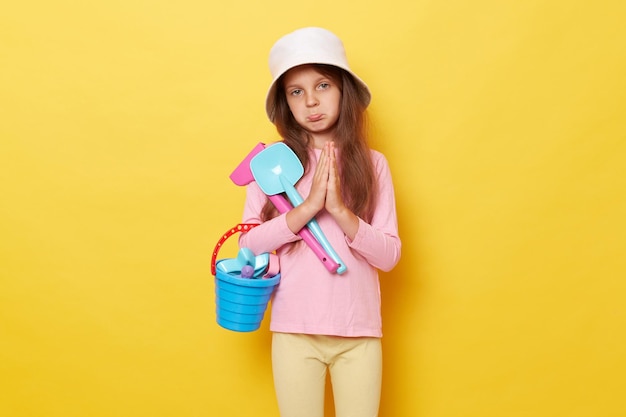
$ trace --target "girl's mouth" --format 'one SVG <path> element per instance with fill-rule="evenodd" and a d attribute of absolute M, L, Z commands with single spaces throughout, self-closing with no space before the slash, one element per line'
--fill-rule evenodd
<path fill-rule="evenodd" d="M 315 122 L 321 120 L 323 116 L 320 114 L 313 114 L 307 117 L 307 119 L 311 122 Z"/>

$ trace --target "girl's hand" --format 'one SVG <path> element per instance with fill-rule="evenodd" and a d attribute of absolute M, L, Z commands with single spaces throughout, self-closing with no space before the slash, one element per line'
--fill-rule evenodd
<path fill-rule="evenodd" d="M 325 207 L 326 202 L 330 165 L 330 159 L 327 150 L 327 146 L 324 146 L 314 174 L 309 194 L 306 199 L 305 202 L 314 212 L 316 214 Z"/>
<path fill-rule="evenodd" d="M 341 192 L 339 172 L 334 142 L 328 142 L 324 149 L 328 157 L 329 162 L 327 186 L 326 193 L 325 208 L 334 219 L 347 237 L 353 241 L 358 231 L 359 225 L 359 219 L 344 203 Z"/>
<path fill-rule="evenodd" d="M 293 233 L 297 233 L 300 230 L 325 207 L 330 163 L 327 153 L 323 150 L 314 173 L 310 191 L 303 203 L 295 207 L 287 212 L 286 217 L 288 226 Z"/>
<path fill-rule="evenodd" d="M 334 142 L 327 142 L 323 148 L 313 178 L 310 193 L 302 204 L 294 208 L 287 213 L 287 223 L 290 229 L 295 233 L 303 227 L 324 207 L 334 219 L 347 237 L 353 240 L 358 230 L 359 221 L 357 216 L 345 206 L 341 193 L 340 179 L 335 151 Z"/>
<path fill-rule="evenodd" d="M 336 150 L 333 142 L 328 142 L 324 147 L 322 155 L 326 154 L 328 161 L 328 175 L 326 195 L 325 206 L 326 210 L 332 215 L 341 212 L 346 209 L 342 196 L 336 156 Z"/>

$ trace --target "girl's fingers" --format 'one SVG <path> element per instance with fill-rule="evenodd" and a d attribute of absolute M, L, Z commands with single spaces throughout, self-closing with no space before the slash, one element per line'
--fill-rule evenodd
<path fill-rule="evenodd" d="M 342 209 L 344 205 L 340 190 L 340 182 L 338 174 L 336 151 L 333 142 L 329 146 L 329 174 L 325 206 L 329 212 L 331 212 Z"/>
<path fill-rule="evenodd" d="M 321 210 L 325 205 L 329 174 L 329 163 L 328 152 L 324 146 L 317 165 L 314 174 L 310 192 L 307 198 L 316 210 Z"/>
<path fill-rule="evenodd" d="M 329 166 L 328 157 L 328 153 L 326 147 L 324 147 L 321 154 L 316 168 L 315 175 L 315 180 L 326 182 L 328 179 L 329 172 L 328 171 Z"/>

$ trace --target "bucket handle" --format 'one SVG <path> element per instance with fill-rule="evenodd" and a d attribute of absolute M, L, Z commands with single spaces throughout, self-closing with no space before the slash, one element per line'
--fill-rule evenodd
<path fill-rule="evenodd" d="M 222 246 L 227 239 L 237 233 L 242 232 L 246 232 L 259 225 L 259 224 L 244 223 L 240 223 L 226 232 L 222 236 L 216 245 L 213 251 L 211 262 L 211 271 L 212 275 L 216 275 L 216 259 L 219 251 Z"/>

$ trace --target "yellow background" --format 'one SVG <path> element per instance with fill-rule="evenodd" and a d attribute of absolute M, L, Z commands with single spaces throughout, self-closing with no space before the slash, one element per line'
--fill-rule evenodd
<path fill-rule="evenodd" d="M 3 4 L 0 20 L 0 415 L 10 417 L 98 417 L 277 416 L 270 370 L 267 316 L 260 331 L 241 335 L 216 326 L 210 255 L 220 235 L 240 219 L 245 191 L 229 182 L 228 174 L 257 142 L 278 139 L 262 108 L 270 77 L 266 62 L 269 47 L 280 35 L 304 25 L 319 25 L 333 30 L 344 40 L 352 66 L 372 87 L 372 146 L 386 153 L 394 175 L 404 256 L 394 272 L 383 274 L 385 370 L 381 417 L 609 417 L 626 415 L 626 306 L 626 196 L 626 6 L 624 1 L 496 0 L 314 2 L 204 1 L 39 1 L 28 0 Z M 225 247 L 223 257 L 233 256 L 237 247 Z"/>

